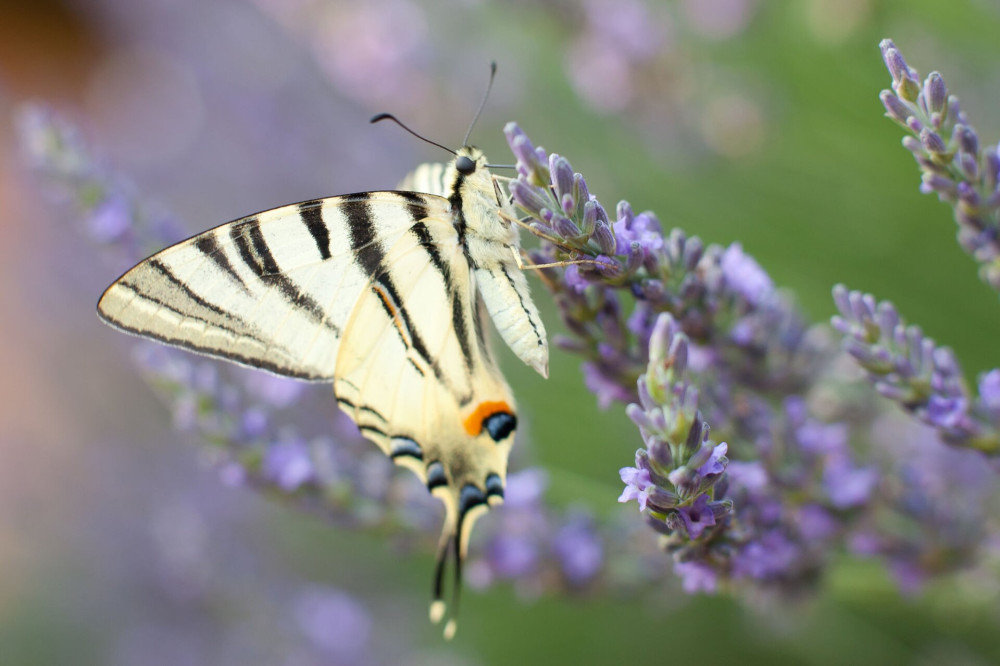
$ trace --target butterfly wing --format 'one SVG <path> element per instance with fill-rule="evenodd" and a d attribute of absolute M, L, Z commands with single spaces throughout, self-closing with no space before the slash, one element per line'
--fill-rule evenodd
<path fill-rule="evenodd" d="M 109 287 L 98 303 L 98 312 L 105 321 L 118 328 L 159 341 L 281 374 L 314 381 L 332 381 L 345 322 L 372 278 L 358 260 L 371 242 L 390 247 L 431 209 L 442 210 L 448 205 L 444 199 L 391 192 L 371 192 L 304 202 L 259 213 L 219 226 L 164 250 L 137 265 Z"/>

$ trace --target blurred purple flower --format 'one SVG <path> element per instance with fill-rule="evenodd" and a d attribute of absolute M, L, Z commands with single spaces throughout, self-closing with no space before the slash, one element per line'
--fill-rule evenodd
<path fill-rule="evenodd" d="M 306 483 L 314 479 L 314 470 L 307 443 L 299 438 L 276 442 L 267 447 L 263 463 L 263 473 L 265 478 L 275 483 L 286 492 L 293 492 Z"/>
<path fill-rule="evenodd" d="M 725 279 L 730 288 L 747 300 L 751 305 L 757 305 L 769 294 L 775 289 L 770 277 L 750 255 L 744 254 L 741 243 L 732 243 L 722 255 L 721 268 Z"/>
<path fill-rule="evenodd" d="M 373 622 L 369 611 L 359 602 L 344 592 L 331 588 L 316 586 L 301 592 L 294 602 L 294 617 L 303 635 L 324 653 L 339 663 L 352 663 L 360 661 L 369 648 L 373 629 Z"/>
<path fill-rule="evenodd" d="M 694 561 L 675 561 L 673 565 L 673 571 L 681 579 L 684 591 L 691 595 L 700 592 L 713 594 L 717 591 L 718 583 L 718 575 L 712 568 L 700 562 Z"/>
<path fill-rule="evenodd" d="M 862 506 L 868 503 L 879 481 L 880 476 L 877 470 L 872 468 L 856 468 L 845 460 L 838 460 L 827 466 L 824 472 L 823 481 L 831 503 L 836 509 L 847 509 Z"/>
<path fill-rule="evenodd" d="M 597 527 L 590 515 L 578 511 L 568 516 L 565 523 L 559 528 L 553 539 L 553 550 L 560 563 L 563 574 L 571 585 L 580 586 L 595 578 L 600 572 L 604 564 L 604 546 L 597 532 Z"/>

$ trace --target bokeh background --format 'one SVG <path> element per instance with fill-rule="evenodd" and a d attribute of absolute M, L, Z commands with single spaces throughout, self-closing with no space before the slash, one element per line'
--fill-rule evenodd
<path fill-rule="evenodd" d="M 500 63 L 494 92 L 472 139 L 497 161 L 510 160 L 500 128 L 516 119 L 535 141 L 568 157 L 607 206 L 621 198 L 711 242 L 740 241 L 816 322 L 833 314 L 829 288 L 837 281 L 893 300 L 907 317 L 956 350 L 971 376 L 996 365 L 1000 306 L 956 244 L 950 209 L 918 191 L 918 172 L 876 97 L 890 83 L 876 45 L 891 36 L 915 69 L 941 71 L 985 142 L 1000 135 L 1000 6 L 992 0 L 715 0 L 561 2 L 258 0 L 38 0 L 0 5 L 0 664 L 451 664 L 679 662 L 797 664 L 984 664 L 1000 662 L 1000 588 L 994 583 L 967 590 L 941 580 L 914 599 L 901 597 L 882 569 L 848 559 L 838 562 L 816 599 L 777 604 L 718 597 L 687 597 L 674 585 L 572 596 L 534 595 L 505 584 L 466 594 L 458 638 L 446 645 L 424 616 L 431 549 L 400 550 L 379 533 L 339 530 L 244 488 L 229 488 L 203 460 L 196 442 L 172 428 L 170 412 L 135 372 L 131 340 L 101 325 L 93 311 L 98 295 L 126 266 L 96 249 L 86 222 L 25 165 L 13 122 L 26 100 L 42 101 L 66 116 L 142 199 L 169 212 L 191 233 L 253 211 L 320 196 L 393 186 L 413 165 L 442 155 L 390 126 L 368 126 L 372 113 L 389 110 L 437 141 L 456 146 L 479 100 L 491 59 Z M 599 513 L 617 512 L 618 468 L 630 464 L 639 439 L 619 409 L 598 410 L 573 359 L 555 352 L 548 383 L 506 356 L 504 367 L 524 413 L 521 460 L 550 470 L 550 501 Z"/>

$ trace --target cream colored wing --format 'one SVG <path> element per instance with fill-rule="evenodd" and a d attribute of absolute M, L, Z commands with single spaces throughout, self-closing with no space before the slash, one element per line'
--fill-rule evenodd
<path fill-rule="evenodd" d="M 373 247 L 391 247 L 425 217 L 444 219 L 449 203 L 443 198 L 402 192 L 368 192 L 299 203 L 256 214 L 222 225 L 164 250 L 137 265 L 109 287 L 98 303 L 99 316 L 115 327 L 169 344 L 282 374 L 309 380 L 332 381 L 344 326 L 358 298 L 365 294 L 372 277 L 360 260 Z"/>

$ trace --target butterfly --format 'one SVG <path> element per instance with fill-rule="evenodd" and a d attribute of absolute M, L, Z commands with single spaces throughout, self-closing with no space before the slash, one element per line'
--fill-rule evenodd
<path fill-rule="evenodd" d="M 465 144 L 448 164 L 422 164 L 404 182 L 408 189 L 354 193 L 292 204 L 240 218 L 162 250 L 132 268 L 106 289 L 98 304 L 99 317 L 120 330 L 200 353 L 302 380 L 332 383 L 337 404 L 369 439 L 399 466 L 411 469 L 444 504 L 445 517 L 437 551 L 430 616 L 436 624 L 449 612 L 444 596 L 446 565 L 454 559 L 451 608 L 444 636 L 452 637 L 470 531 L 480 515 L 503 502 L 508 458 L 517 425 L 516 403 L 488 345 L 488 317 L 511 350 L 525 363 L 547 378 L 548 348 L 545 330 L 521 269 L 519 237 L 511 201 L 479 149 Z"/>

